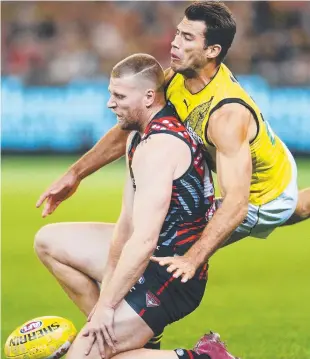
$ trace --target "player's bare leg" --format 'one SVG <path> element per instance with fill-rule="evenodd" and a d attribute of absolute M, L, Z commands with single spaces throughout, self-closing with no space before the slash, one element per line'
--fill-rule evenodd
<path fill-rule="evenodd" d="M 116 353 L 113 355 L 111 349 L 105 344 L 105 358 L 107 359 L 116 354 L 122 352 L 143 347 L 153 335 L 153 332 L 140 316 L 133 310 L 124 299 L 115 310 L 114 323 L 114 332 L 118 341 L 116 345 Z M 85 353 L 89 346 L 89 338 L 84 336 L 83 335 L 83 328 L 78 335 L 65 358 L 68 359 L 100 359 L 101 357 L 96 342 L 87 356 Z"/>
<path fill-rule="evenodd" d="M 121 353 L 115 356 L 114 359 L 178 359 L 178 357 L 174 350 L 163 350 L 157 351 L 149 349 L 138 349 L 136 350 L 132 350 L 127 352 Z"/>
<path fill-rule="evenodd" d="M 300 190 L 298 194 L 298 200 L 296 209 L 294 213 L 289 220 L 284 223 L 283 226 L 288 225 L 290 225 L 301 222 L 309 218 L 310 218 L 310 188 L 305 188 L 307 189 Z"/>
<path fill-rule="evenodd" d="M 221 342 L 219 334 L 210 332 L 209 334 L 205 334 L 197 343 L 193 349 L 193 350 L 186 349 L 166 350 L 162 350 L 158 351 L 147 349 L 139 349 L 126 352 L 118 354 L 112 359 L 238 359 L 230 353 L 228 351 L 225 344 Z"/>
<path fill-rule="evenodd" d="M 110 242 L 114 228 L 114 224 L 102 223 L 89 223 L 62 223 L 50 224 L 43 227 L 36 233 L 34 246 L 37 254 L 42 262 L 58 281 L 68 295 L 87 317 L 99 298 L 99 290 L 97 282 L 101 282 L 104 269 L 108 255 Z"/>

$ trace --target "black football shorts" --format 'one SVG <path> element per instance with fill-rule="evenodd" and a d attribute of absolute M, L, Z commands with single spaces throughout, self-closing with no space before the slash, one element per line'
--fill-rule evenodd
<path fill-rule="evenodd" d="M 126 301 L 147 324 L 152 329 L 154 333 L 161 333 L 166 326 L 181 319 L 195 310 L 199 305 L 203 297 L 207 281 L 207 264 L 198 269 L 194 277 L 186 283 L 182 283 L 180 278 L 175 279 L 172 274 L 167 272 L 167 267 L 163 267 L 154 262 L 150 262 L 147 267 L 143 275 L 124 298 Z"/>

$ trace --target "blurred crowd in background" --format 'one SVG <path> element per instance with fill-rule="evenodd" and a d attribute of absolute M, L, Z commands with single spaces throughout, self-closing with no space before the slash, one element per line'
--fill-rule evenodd
<path fill-rule="evenodd" d="M 108 76 L 114 64 L 126 56 L 136 52 L 145 52 L 154 55 L 164 67 L 169 67 L 170 45 L 175 33 L 175 27 L 182 18 L 185 9 L 189 2 L 174 1 L 166 2 L 159 1 L 61 2 L 2 2 L 2 74 L 21 78 L 26 85 L 59 85 L 74 81 L 100 80 Z M 310 2 L 296 1 L 276 2 L 254 1 L 241 2 L 226 2 L 237 20 L 237 34 L 233 45 L 225 61 L 235 74 L 259 74 L 267 78 L 271 85 L 282 86 L 304 86 L 310 84 Z"/>

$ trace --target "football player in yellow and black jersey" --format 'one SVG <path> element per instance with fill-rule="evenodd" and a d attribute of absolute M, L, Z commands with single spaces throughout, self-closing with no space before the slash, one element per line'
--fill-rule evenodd
<path fill-rule="evenodd" d="M 274 229 L 288 221 L 295 213 L 303 218 L 309 216 L 309 207 L 307 213 L 302 213 L 310 199 L 309 189 L 298 194 L 296 164 L 291 154 L 283 142 L 276 136 L 253 100 L 240 85 L 234 75 L 222 62 L 233 40 L 236 30 L 234 18 L 227 7 L 217 2 L 199 2 L 191 5 L 186 9 L 184 18 L 177 27 L 171 50 L 171 69 L 166 72 L 167 80 L 166 97 L 175 107 L 182 121 L 193 136 L 204 146 L 206 155 L 217 173 L 219 185 L 222 196 L 215 204 L 216 211 L 200 239 L 183 258 L 153 258 L 163 265 L 168 265 L 168 271 L 173 272 L 185 282 L 195 273 L 198 264 L 206 260 L 220 247 L 248 236 L 266 238 Z"/>

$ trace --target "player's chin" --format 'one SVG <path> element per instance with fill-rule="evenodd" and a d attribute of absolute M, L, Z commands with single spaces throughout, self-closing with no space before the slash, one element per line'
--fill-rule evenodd
<path fill-rule="evenodd" d="M 172 58 L 170 62 L 170 66 L 171 68 L 174 72 L 178 72 L 182 70 L 182 67 L 179 59 L 174 59 Z"/>
<path fill-rule="evenodd" d="M 118 120 L 118 124 L 122 130 L 132 130 L 130 124 L 127 122 L 123 120 Z"/>

